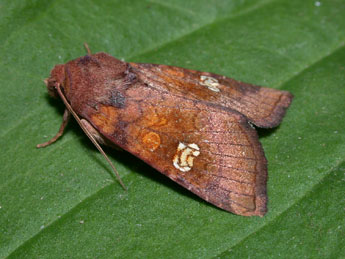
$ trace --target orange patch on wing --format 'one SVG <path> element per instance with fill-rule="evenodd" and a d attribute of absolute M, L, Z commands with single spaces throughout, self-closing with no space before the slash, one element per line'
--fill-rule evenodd
<path fill-rule="evenodd" d="M 160 145 L 161 144 L 161 140 L 159 135 L 157 133 L 153 132 L 148 132 L 150 133 L 145 134 L 143 138 L 142 137 L 142 141 L 147 148 L 152 151 L 156 150 Z"/>
<path fill-rule="evenodd" d="M 101 105 L 98 113 L 92 115 L 91 118 L 92 122 L 106 134 L 110 134 L 114 132 L 116 123 L 117 123 L 118 118 L 117 120 L 118 113 L 116 108 L 112 106 L 109 106 Z"/>
<path fill-rule="evenodd" d="M 157 127 L 166 125 L 168 122 L 166 118 L 162 116 L 157 115 L 157 113 L 150 113 L 152 114 L 147 114 L 145 117 L 145 122 L 147 126 L 157 126 Z"/>

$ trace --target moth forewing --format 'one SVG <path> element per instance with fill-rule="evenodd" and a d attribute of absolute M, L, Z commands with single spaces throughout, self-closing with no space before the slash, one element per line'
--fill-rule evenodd
<path fill-rule="evenodd" d="M 274 127 L 280 123 L 292 99 L 292 95 L 288 92 L 243 83 L 220 75 L 164 65 L 126 63 L 105 53 L 89 54 L 85 56 L 75 59 L 53 70 L 47 82 L 61 86 L 59 94 L 68 109 L 77 120 L 81 121 L 80 125 L 95 145 L 99 146 L 97 140 L 116 145 L 133 154 L 176 182 L 216 206 L 236 214 L 247 216 L 262 216 L 267 212 L 266 202 L 267 162 L 256 132 L 250 123 L 260 127 Z"/>

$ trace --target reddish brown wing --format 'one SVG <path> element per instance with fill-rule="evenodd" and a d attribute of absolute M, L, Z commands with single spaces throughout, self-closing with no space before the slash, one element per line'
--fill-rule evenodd
<path fill-rule="evenodd" d="M 139 82 L 126 89 L 123 93 L 124 98 L 123 107 L 116 107 L 112 105 L 98 105 L 97 109 L 89 113 L 86 119 L 108 139 L 140 158 L 173 180 L 206 200 L 223 209 L 245 216 L 264 215 L 266 211 L 266 180 L 267 174 L 265 158 L 255 130 L 248 123 L 247 119 L 237 112 L 226 108 L 221 108 L 210 105 L 203 101 L 196 102 L 187 98 L 180 97 L 170 92 L 157 90 L 157 89 Z"/>
<path fill-rule="evenodd" d="M 73 109 L 81 117 L 87 120 L 104 136 L 113 143 L 137 156 L 173 180 L 210 202 L 223 209 L 242 215 L 264 215 L 266 211 L 266 180 L 267 176 L 266 161 L 255 130 L 249 125 L 248 120 L 261 127 L 272 127 L 279 123 L 292 98 L 291 93 L 244 84 L 218 75 L 162 65 L 126 63 L 116 59 L 104 53 L 98 53 L 68 62 L 64 67 L 65 75 L 62 83 L 64 92 Z M 52 73 L 52 80 L 56 80 Z"/>
<path fill-rule="evenodd" d="M 182 68 L 163 65 L 130 63 L 134 70 L 139 76 L 140 80 L 160 90 L 164 90 L 196 100 L 203 100 L 214 104 L 233 109 L 244 115 L 254 124 L 259 127 L 276 127 L 281 121 L 287 108 L 290 104 L 293 97 L 289 92 L 257 86 L 240 82 L 230 78 L 212 73 L 196 71 Z"/>

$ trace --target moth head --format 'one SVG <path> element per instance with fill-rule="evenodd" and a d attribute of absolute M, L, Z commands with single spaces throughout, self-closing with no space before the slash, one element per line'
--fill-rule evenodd
<path fill-rule="evenodd" d="M 45 79 L 44 81 L 47 87 L 49 95 L 55 98 L 59 97 L 58 96 L 58 93 L 56 87 L 58 86 L 62 86 L 64 81 L 65 76 L 64 65 L 56 65 L 51 72 L 51 73 L 50 77 Z"/>

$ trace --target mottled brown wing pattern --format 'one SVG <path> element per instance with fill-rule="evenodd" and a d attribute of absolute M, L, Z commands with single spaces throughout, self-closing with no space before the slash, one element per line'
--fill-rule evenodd
<path fill-rule="evenodd" d="M 255 215 L 263 216 L 266 212 L 267 194 L 266 196 L 267 163 L 255 129 L 251 127 L 250 122 L 260 127 L 273 127 L 279 124 L 293 97 L 287 92 L 247 84 L 215 74 L 162 65 L 127 63 L 117 59 L 105 53 L 90 54 L 88 49 L 89 55 L 73 60 L 63 65 L 58 65 L 52 70 L 51 75 L 46 81 L 49 93 L 53 96 L 60 96 L 67 108 L 62 126 L 56 136 L 38 147 L 48 146 L 61 135 L 71 113 L 99 150 L 103 152 L 97 142 L 119 146 L 135 155 L 175 181 L 216 206 L 240 215 L 250 216 Z"/>
<path fill-rule="evenodd" d="M 95 111 L 87 118 L 100 132 L 110 140 L 145 161 L 170 178 L 206 200 L 223 209 L 242 215 L 264 215 L 266 211 L 266 182 L 267 174 L 265 158 L 255 130 L 251 128 L 244 116 L 235 111 L 210 105 L 185 98 L 175 96 L 172 94 L 138 82 L 124 92 L 125 102 L 124 106 L 120 109 L 111 105 L 99 105 Z"/>
<path fill-rule="evenodd" d="M 281 122 L 286 110 L 290 104 L 293 96 L 288 92 L 269 88 L 262 87 L 240 82 L 230 78 L 216 74 L 163 65 L 130 63 L 131 65 L 142 81 L 150 84 L 159 89 L 182 95 L 195 100 L 203 100 L 218 105 L 236 110 L 247 117 L 249 121 L 259 127 L 275 127 Z"/>

